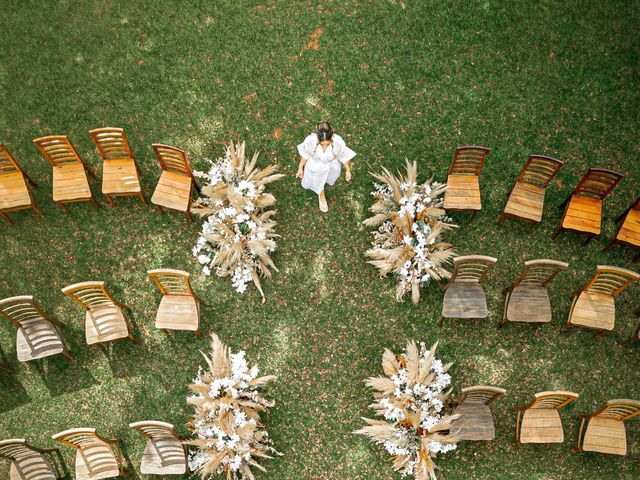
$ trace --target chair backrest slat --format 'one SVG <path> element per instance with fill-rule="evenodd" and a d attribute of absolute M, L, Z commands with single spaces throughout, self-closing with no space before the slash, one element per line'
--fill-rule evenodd
<path fill-rule="evenodd" d="M 157 269 L 148 271 L 149 276 L 163 295 L 186 295 L 193 296 L 193 292 L 190 285 L 190 273 L 183 271 L 171 269 Z"/>
<path fill-rule="evenodd" d="M 18 460 L 21 458 L 40 455 L 40 453 L 32 447 L 27 444 L 25 439 L 8 439 L 0 441 L 0 457 L 9 460 Z"/>
<path fill-rule="evenodd" d="M 578 185 L 574 191 L 573 195 L 592 197 L 603 201 L 611 192 L 623 177 L 622 174 L 607 169 L 597 168 L 590 168 Z"/>
<path fill-rule="evenodd" d="M 128 159 L 134 160 L 133 154 L 126 136 L 123 129 L 119 128 L 106 127 L 92 130 L 89 132 L 98 151 L 103 160 Z"/>
<path fill-rule="evenodd" d="M 483 279 L 486 275 L 490 267 L 496 263 L 497 259 L 492 257 L 476 255 L 470 255 L 468 256 L 461 256 L 453 259 L 454 267 L 451 278 L 450 283 L 456 282 L 481 283 Z"/>
<path fill-rule="evenodd" d="M 568 267 L 568 263 L 553 260 L 543 259 L 538 259 L 525 262 L 525 267 L 521 274 L 513 285 L 514 288 L 520 285 L 546 287 L 560 272 Z"/>
<path fill-rule="evenodd" d="M 448 172 L 449 175 L 471 175 L 478 176 L 480 173 L 489 154 L 492 149 L 482 146 L 464 146 L 460 147 L 457 147 Z"/>
<path fill-rule="evenodd" d="M 192 171 L 185 153 L 184 151 L 176 147 L 162 144 L 151 144 L 160 165 L 163 170 L 190 176 L 192 176 Z"/>
<path fill-rule="evenodd" d="M 97 443 L 105 443 L 103 439 L 97 434 L 95 428 L 76 428 L 60 432 L 52 436 L 53 439 L 73 448 L 81 450 L 85 448 L 96 444 Z"/>
<path fill-rule="evenodd" d="M 138 431 L 142 435 L 150 439 L 155 439 L 165 437 L 172 437 L 178 439 L 177 435 L 175 434 L 173 425 L 165 422 L 153 421 L 143 421 L 139 422 L 129 423 L 129 427 Z"/>
<path fill-rule="evenodd" d="M 21 172 L 21 169 L 11 154 L 4 145 L 0 143 L 0 175 L 10 173 Z"/>
<path fill-rule="evenodd" d="M 566 391 L 547 391 L 545 392 L 535 393 L 533 402 L 526 408 L 537 409 L 560 409 L 578 398 L 579 395 L 575 393 Z"/>
<path fill-rule="evenodd" d="M 17 296 L 0 300 L 0 314 L 17 325 L 19 326 L 23 326 L 33 321 L 48 320 L 42 311 L 35 303 L 32 296 Z"/>
<path fill-rule="evenodd" d="M 563 162 L 554 158 L 540 155 L 530 155 L 522 170 L 518 176 L 517 181 L 533 184 L 543 188 L 546 188 L 550 183 L 563 165 Z"/>
<path fill-rule="evenodd" d="M 115 304 L 116 303 L 105 289 L 103 281 L 91 281 L 89 282 L 84 282 L 71 285 L 62 289 L 63 293 L 68 296 L 86 310 L 90 311 L 102 307 Z"/>
<path fill-rule="evenodd" d="M 607 401 L 607 406 L 599 412 L 598 411 L 597 416 L 601 417 L 614 418 L 623 421 L 628 420 L 640 414 L 640 401 L 627 399 L 613 399 Z"/>
<path fill-rule="evenodd" d="M 76 150 L 66 135 L 54 135 L 35 139 L 34 142 L 45 158 L 53 167 L 68 164 L 80 163 L 84 165 L 84 163 L 78 154 Z"/>
<path fill-rule="evenodd" d="M 470 403 L 477 403 L 490 404 L 498 398 L 506 394 L 506 390 L 501 388 L 490 386 L 473 386 L 464 388 L 461 390 L 462 394 L 459 403 L 467 402 Z"/>
<path fill-rule="evenodd" d="M 640 279 L 640 274 L 629 270 L 617 267 L 598 265 L 595 274 L 581 290 L 606 295 L 615 296 L 619 294 L 636 280 Z"/>

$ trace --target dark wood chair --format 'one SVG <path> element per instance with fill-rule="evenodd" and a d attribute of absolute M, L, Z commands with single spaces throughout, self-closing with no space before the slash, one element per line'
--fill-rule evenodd
<path fill-rule="evenodd" d="M 605 247 L 603 251 L 609 250 L 613 245 L 618 244 L 626 245 L 640 251 L 640 197 L 639 197 L 630 205 L 627 210 L 616 219 L 616 223 L 622 222 L 618 231 L 615 236 Z M 640 252 L 635 255 L 634 261 L 640 260 Z"/>
<path fill-rule="evenodd" d="M 495 439 L 495 429 L 493 417 L 489 405 L 502 396 L 506 395 L 506 390 L 497 387 L 489 386 L 474 386 L 463 388 L 461 397 L 453 413 L 462 415 L 451 423 L 451 432 L 455 434 L 460 440 L 471 441 L 489 441 Z"/>
<path fill-rule="evenodd" d="M 37 188 L 37 184 L 26 174 L 3 144 L 0 144 L 0 214 L 8 223 L 13 223 L 7 212 L 17 211 L 25 209 L 33 209 L 40 217 L 44 218 L 43 213 L 37 208 L 28 184 Z"/>
<path fill-rule="evenodd" d="M 475 219 L 477 214 L 481 209 L 481 199 L 479 181 L 479 176 L 489 154 L 491 150 L 489 148 L 481 146 L 464 146 L 457 148 L 451 163 L 447 179 L 447 187 L 444 198 L 444 209 L 449 212 L 460 212 L 469 211 L 473 212 L 471 220 Z"/>
<path fill-rule="evenodd" d="M 582 419 L 578 439 L 578 445 L 574 452 L 581 452 L 588 451 L 623 456 L 627 454 L 626 430 L 624 422 L 640 414 L 640 400 L 614 399 L 607 401 L 606 407 L 592 414 L 578 416 Z"/>
<path fill-rule="evenodd" d="M 538 393 L 534 395 L 534 400 L 527 405 L 523 406 L 517 407 L 516 440 L 517 444 L 530 443 L 564 443 L 564 436 L 562 422 L 559 415 L 558 410 L 572 402 L 578 398 L 578 394 L 566 391 L 549 391 Z"/>

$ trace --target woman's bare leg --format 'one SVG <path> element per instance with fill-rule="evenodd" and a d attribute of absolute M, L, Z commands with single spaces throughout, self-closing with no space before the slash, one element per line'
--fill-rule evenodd
<path fill-rule="evenodd" d="M 319 196 L 319 207 L 322 212 L 328 212 L 328 205 L 326 199 L 325 192 L 323 189 L 318 196 Z"/>

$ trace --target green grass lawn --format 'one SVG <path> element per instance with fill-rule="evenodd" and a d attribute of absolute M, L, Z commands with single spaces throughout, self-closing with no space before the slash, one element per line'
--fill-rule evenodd
<path fill-rule="evenodd" d="M 159 296 L 146 276 L 147 269 L 165 267 L 192 271 L 194 289 L 204 300 L 201 329 L 219 334 L 233 349 L 245 349 L 250 362 L 279 377 L 266 391 L 278 403 L 264 420 L 283 457 L 263 463 L 268 469 L 259 479 L 396 479 L 384 450 L 353 434 L 372 399 L 362 380 L 381 373 L 380 359 L 385 346 L 401 352 L 407 339 L 440 343 L 439 357 L 456 363 L 451 371 L 456 395 L 461 387 L 487 383 L 508 389 L 508 395 L 494 406 L 498 438 L 493 442 L 465 443 L 437 460 L 445 479 L 632 479 L 640 477 L 640 421 L 628 423 L 628 457 L 570 453 L 577 439 L 577 414 L 590 412 L 610 398 L 640 398 L 639 347 L 627 343 L 640 302 L 637 284 L 618 298 L 616 330 L 598 339 L 584 330 L 561 332 L 574 293 L 601 263 L 640 270 L 631 251 L 617 246 L 605 254 L 600 251 L 616 229 L 613 219 L 639 194 L 640 6 L 638 2 L 519 1 L 445 2 L 406 0 L 406 9 L 391 1 L 103 1 L 4 1 L 0 18 L 0 139 L 39 186 L 34 196 L 47 219 L 23 211 L 12 215 L 17 225 L 0 224 L 0 297 L 32 294 L 48 313 L 67 324 L 65 336 L 78 363 L 70 364 L 62 357 L 31 365 L 15 360 L 15 327 L 0 321 L 0 348 L 16 375 L 0 375 L 0 438 L 22 437 L 39 446 L 53 447 L 52 434 L 71 427 L 94 426 L 104 435 L 122 437 L 137 476 L 144 443 L 126 424 L 152 418 L 173 423 L 183 435 L 191 410 L 184 398 L 209 342 L 186 332 L 167 338 L 153 326 Z M 142 171 L 144 193 L 149 199 L 160 171 L 149 144 L 168 143 L 185 149 L 196 169 L 205 157 L 220 156 L 225 139 L 246 139 L 250 152 L 260 149 L 262 166 L 275 161 L 288 176 L 270 189 L 278 198 L 279 247 L 273 258 L 281 272 L 263 283 L 268 300 L 264 307 L 254 287 L 242 297 L 232 290 L 229 280 L 204 277 L 190 251 L 200 228 L 178 213 L 160 215 L 133 198 L 116 200 L 119 207 L 96 210 L 89 204 L 72 205 L 68 215 L 51 200 L 51 170 L 31 141 L 46 134 L 67 134 L 87 163 L 100 173 L 99 160 L 87 130 L 103 126 L 124 127 Z M 418 160 L 420 177 L 443 180 L 456 145 L 484 144 L 493 148 L 481 177 L 483 210 L 471 225 L 462 213 L 454 217 L 462 226 L 449 237 L 459 254 L 486 254 L 500 259 L 485 283 L 491 315 L 486 321 L 451 321 L 437 327 L 443 293 L 433 284 L 417 304 L 395 302 L 393 280 L 382 280 L 362 256 L 372 238 L 362 224 L 372 200 L 370 170 L 402 167 L 405 157 Z M 319 119 L 329 119 L 357 154 L 352 184 L 340 183 L 328 191 L 331 212 L 321 217 L 313 194 L 302 190 L 294 176 L 297 163 L 296 146 Z M 83 312 L 59 291 L 68 284 L 93 279 L 105 280 L 115 298 L 131 306 L 139 344 L 113 343 L 108 355 L 84 343 Z M 514 280 L 525 260 L 546 257 L 570 262 L 552 288 L 553 322 L 536 330 L 518 324 L 496 329 L 503 307 L 501 289 Z M 602 236 L 583 248 L 581 238 L 567 234 L 549 241 L 562 213 L 557 208 L 590 165 L 620 170 L 626 176 L 606 202 Z M 548 193 L 543 224 L 531 235 L 527 225 L 507 220 L 502 227 L 495 223 L 513 181 L 529 153 L 548 154 L 566 162 Z M 515 406 L 526 403 L 536 391 L 563 389 L 579 392 L 579 400 L 562 411 L 565 444 L 514 446 Z M 73 466 L 73 451 L 61 446 L 68 468 Z M 91 188 L 104 206 L 99 180 Z M 0 478 L 7 478 L 8 463 L 1 463 Z"/>

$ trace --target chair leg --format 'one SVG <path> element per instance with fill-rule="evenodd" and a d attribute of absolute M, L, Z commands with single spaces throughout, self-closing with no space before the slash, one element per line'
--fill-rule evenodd
<path fill-rule="evenodd" d="M 192 216 L 192 215 L 188 209 L 186 212 L 185 210 L 185 212 L 186 215 L 193 224 L 194 220 Z"/>
<path fill-rule="evenodd" d="M 66 213 L 70 213 L 69 209 L 68 208 L 63 202 L 56 202 Z"/>
<path fill-rule="evenodd" d="M 551 237 L 552 240 L 555 240 L 557 236 L 561 233 L 562 229 L 562 227 L 558 227 L 554 232 Z"/>
<path fill-rule="evenodd" d="M 162 207 L 156 204 L 154 206 L 156 210 L 160 212 L 161 216 L 164 213 Z"/>
<path fill-rule="evenodd" d="M 95 208 L 99 209 L 101 208 L 99 204 L 95 199 L 92 195 L 92 197 L 90 199 L 93 204 Z"/>
<path fill-rule="evenodd" d="M 143 192 L 138 192 L 138 196 L 143 204 L 146 206 L 148 206 L 148 205 L 144 196 L 142 193 Z"/>
<path fill-rule="evenodd" d="M 605 252 L 609 250 L 617 241 L 614 237 L 610 242 L 609 241 L 602 251 Z"/>
<path fill-rule="evenodd" d="M 585 246 L 597 235 L 593 234 L 592 234 L 587 237 L 588 238 L 584 241 L 583 245 Z"/>
<path fill-rule="evenodd" d="M 503 213 L 502 212 L 499 216 L 497 223 L 497 224 L 502 225 L 504 221 L 505 217 L 505 214 Z"/>
<path fill-rule="evenodd" d="M 35 204 L 32 204 L 32 208 L 41 218 L 45 218 L 44 214 L 43 213 Z"/>
<path fill-rule="evenodd" d="M 108 352 L 108 351 L 106 347 L 103 343 L 98 343 L 96 344 L 106 355 Z"/>
<path fill-rule="evenodd" d="M 203 336 L 202 332 L 201 333 L 200 329 L 199 329 L 194 332 L 195 334 L 198 338 L 202 338 Z"/>
<path fill-rule="evenodd" d="M 75 357 L 72 356 L 66 348 L 65 348 L 62 353 L 70 362 L 75 363 L 76 361 Z"/>
<path fill-rule="evenodd" d="M 594 334 L 594 337 L 599 337 L 609 332 L 607 331 L 609 330 L 600 330 Z"/>
<path fill-rule="evenodd" d="M 10 224 L 14 224 L 14 223 L 8 215 L 4 212 L 0 212 L 0 215 Z"/>
<path fill-rule="evenodd" d="M 474 221 L 478 213 L 478 210 L 474 210 L 472 214 L 471 218 L 469 222 L 470 223 Z"/>
<path fill-rule="evenodd" d="M 94 179 L 96 179 L 97 178 L 95 173 L 85 165 L 85 169 L 90 176 Z"/>
<path fill-rule="evenodd" d="M 139 342 L 130 332 L 127 338 L 134 344 L 138 344 Z"/>
<path fill-rule="evenodd" d="M 532 222 L 532 224 L 529 229 L 528 233 L 530 234 L 534 232 L 538 226 L 540 222 Z"/>
<path fill-rule="evenodd" d="M 22 173 L 23 175 L 26 179 L 30 185 L 36 188 L 38 187 L 36 183 L 23 171 Z"/>
<path fill-rule="evenodd" d="M 437 323 L 439 325 L 441 325 L 442 324 L 445 318 L 442 314 L 440 318 Z"/>
<path fill-rule="evenodd" d="M 108 203 L 110 206 L 115 208 L 116 206 L 111 195 L 106 195 L 105 193 L 105 197 L 107 198 Z"/>

